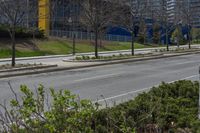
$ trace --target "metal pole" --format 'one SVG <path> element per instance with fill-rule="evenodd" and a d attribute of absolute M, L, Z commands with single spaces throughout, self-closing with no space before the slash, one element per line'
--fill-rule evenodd
<path fill-rule="evenodd" d="M 188 19 L 188 31 L 189 45 L 189 49 L 191 49 L 191 45 L 190 34 L 190 18 L 186 18 Z M 191 13 L 190 15 L 190 0 L 188 0 L 188 10 L 187 17 L 190 17 Z"/>
<path fill-rule="evenodd" d="M 198 112 L 198 117 L 200 120 L 200 65 L 199 67 L 199 99 Z"/>
<path fill-rule="evenodd" d="M 73 9 L 71 9 L 75 11 L 73 12 L 75 16 L 74 18 L 76 19 L 72 20 L 72 26 L 73 30 L 72 28 L 73 32 L 73 50 L 72 54 L 75 55 L 76 53 L 76 48 L 75 50 L 76 45 L 75 47 L 76 43 L 76 39 L 75 41 L 76 37 L 75 30 L 75 22 L 77 19 L 76 20 L 77 14 L 77 7 L 74 5 L 77 4 L 77 0 L 74 4 L 73 2 Z"/>
<path fill-rule="evenodd" d="M 168 36 L 168 23 L 166 26 L 166 39 L 167 51 L 169 51 L 169 47 Z"/>
<path fill-rule="evenodd" d="M 75 34 L 73 30 L 73 55 L 77 54 L 76 53 L 75 48 Z"/>

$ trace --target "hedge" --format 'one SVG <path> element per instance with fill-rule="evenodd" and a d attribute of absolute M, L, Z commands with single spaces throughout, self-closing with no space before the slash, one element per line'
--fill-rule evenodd
<path fill-rule="evenodd" d="M 55 133 L 119 133 L 136 133 L 151 132 L 160 132 L 181 133 L 185 132 L 200 133 L 200 122 L 197 117 L 198 111 L 198 96 L 199 86 L 198 82 L 195 82 L 183 80 L 168 84 L 164 83 L 157 87 L 153 87 L 150 91 L 140 94 L 135 98 L 129 101 L 113 107 L 108 107 L 103 109 L 99 109 L 100 104 L 91 102 L 90 100 L 81 100 L 75 95 L 70 93 L 70 91 L 66 90 L 55 91 L 54 89 L 50 89 L 50 95 L 47 96 L 44 86 L 40 85 L 37 90 L 36 94 L 31 91 L 27 86 L 21 86 L 22 95 L 19 96 L 14 92 L 14 99 L 10 101 L 10 105 L 9 109 L 4 104 L 0 105 L 5 112 L 0 115 L 1 129 L 2 132 L 17 132 L 48 133 L 50 132 Z M 11 86 L 11 90 L 14 91 Z"/>
<path fill-rule="evenodd" d="M 44 35 L 44 31 L 42 30 L 35 29 L 34 31 L 29 29 L 18 27 L 16 29 L 16 38 L 33 38 L 33 36 L 36 38 L 42 38 L 46 37 Z M 0 38 L 10 38 L 9 32 L 8 31 L 6 27 L 7 26 L 0 25 Z"/>

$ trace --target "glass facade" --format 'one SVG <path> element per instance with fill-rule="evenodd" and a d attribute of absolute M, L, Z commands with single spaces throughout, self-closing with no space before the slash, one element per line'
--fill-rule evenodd
<path fill-rule="evenodd" d="M 176 18 L 181 16 L 179 12 L 178 13 L 178 8 L 184 8 L 183 14 L 188 14 L 191 20 L 191 23 L 193 27 L 197 27 L 200 28 L 200 0 L 167 0 L 168 13 L 169 17 L 169 21 L 174 22 Z"/>
<path fill-rule="evenodd" d="M 73 29 L 79 30 L 79 25 L 78 18 L 80 10 L 79 5 L 77 5 L 78 1 L 79 0 L 51 0 L 50 7 L 50 30 L 65 30 L 70 31 L 75 30 Z"/>
<path fill-rule="evenodd" d="M 200 28 L 200 0 L 190 0 L 191 2 L 191 7 L 193 10 L 193 18 L 192 16 L 193 24 L 194 26 Z"/>
<path fill-rule="evenodd" d="M 49 12 L 50 16 L 49 21 L 49 29 L 51 30 L 55 30 L 74 31 L 82 31 L 85 30 L 81 28 L 81 24 L 79 22 L 79 15 L 81 10 L 79 5 L 76 3 L 79 3 L 79 0 L 49 0 L 49 8 L 50 8 Z M 185 4 L 189 2 L 190 4 L 191 9 L 195 10 L 195 12 L 192 17 L 192 24 L 197 27 L 198 26 L 199 28 L 200 24 L 200 1 L 198 0 L 178 0 L 180 1 L 184 1 Z M 166 0 L 166 3 L 168 18 L 169 21 L 173 22 L 176 17 L 175 15 L 176 13 L 177 6 L 176 4 L 177 0 Z M 151 8 L 156 10 L 160 10 L 159 9 L 161 5 L 161 0 L 160 0 L 143 0 L 139 2 L 145 2 L 147 1 L 149 6 L 148 5 L 149 10 Z M 151 12 L 147 12 L 146 17 L 147 15 L 147 17 L 152 15 Z M 137 0 L 133 0 L 133 5 L 136 5 Z"/>

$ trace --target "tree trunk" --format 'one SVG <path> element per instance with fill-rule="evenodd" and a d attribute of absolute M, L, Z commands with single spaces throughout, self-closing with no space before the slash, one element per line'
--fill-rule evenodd
<path fill-rule="evenodd" d="M 15 39 L 15 28 L 12 28 L 11 31 L 10 36 L 11 34 L 12 48 L 12 65 L 11 63 L 12 67 L 15 67 L 15 61 L 16 53 L 15 42 L 16 44 Z"/>
<path fill-rule="evenodd" d="M 74 56 L 76 53 L 76 48 L 75 43 L 76 45 L 76 39 L 75 41 L 76 37 L 76 36 L 74 32 L 73 33 L 73 52 L 72 52 Z"/>
<path fill-rule="evenodd" d="M 100 48 L 104 47 L 102 45 L 102 32 L 100 35 L 99 45 L 99 49 Z"/>
<path fill-rule="evenodd" d="M 190 32 L 190 28 L 188 24 L 188 37 L 189 41 L 188 39 L 189 43 L 188 41 L 189 49 L 191 49 L 191 41 Z"/>
<path fill-rule="evenodd" d="M 131 48 L 131 53 L 133 57 L 134 55 L 134 33 L 132 31 L 132 35 Z"/>
<path fill-rule="evenodd" d="M 166 26 L 166 41 L 167 51 L 169 51 L 169 47 L 168 38 L 168 31 Z"/>
<path fill-rule="evenodd" d="M 95 57 L 98 58 L 98 31 L 96 27 L 95 32 Z"/>
<path fill-rule="evenodd" d="M 189 49 L 191 49 L 191 40 L 189 36 Z"/>
<path fill-rule="evenodd" d="M 33 37 L 32 35 L 34 41 L 35 39 L 35 29 L 33 29 L 33 34 L 32 32 Z"/>
<path fill-rule="evenodd" d="M 177 41 L 177 48 L 180 48 L 180 38 L 178 34 Z"/>
<path fill-rule="evenodd" d="M 180 36 L 181 32 L 181 28 L 178 24 L 178 29 L 177 42 L 177 46 L 179 49 L 180 45 Z"/>

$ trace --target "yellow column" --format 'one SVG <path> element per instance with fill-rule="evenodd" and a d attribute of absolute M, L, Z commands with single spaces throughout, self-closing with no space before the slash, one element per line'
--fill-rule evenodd
<path fill-rule="evenodd" d="M 50 26 L 49 22 L 50 24 L 49 19 L 50 19 L 49 6 L 50 8 L 49 0 L 38 0 L 38 8 L 39 12 L 38 17 L 38 27 L 40 30 L 44 30 L 45 34 L 48 35 L 49 35 L 49 30 Z"/>

